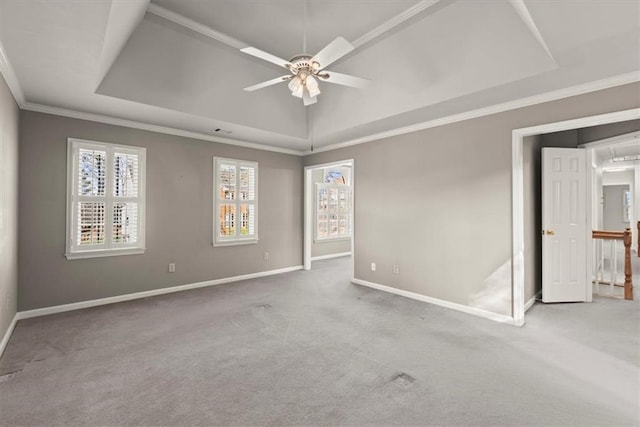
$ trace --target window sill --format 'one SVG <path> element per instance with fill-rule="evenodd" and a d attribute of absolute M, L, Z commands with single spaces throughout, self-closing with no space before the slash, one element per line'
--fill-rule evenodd
<path fill-rule="evenodd" d="M 84 259 L 88 258 L 105 257 L 115 256 L 132 255 L 143 254 L 146 249 L 144 248 L 124 248 L 122 249 L 98 250 L 93 250 L 78 252 L 68 253 L 64 254 L 67 260 Z"/>
<path fill-rule="evenodd" d="M 216 247 L 232 246 L 243 245 L 256 244 L 258 243 L 258 239 L 246 239 L 244 240 L 237 240 L 223 241 L 213 242 L 213 246 Z"/>
<path fill-rule="evenodd" d="M 349 236 L 346 236 L 348 237 L 327 238 L 323 239 L 314 239 L 314 243 L 326 243 L 333 242 L 346 241 L 351 239 L 353 237 Z"/>

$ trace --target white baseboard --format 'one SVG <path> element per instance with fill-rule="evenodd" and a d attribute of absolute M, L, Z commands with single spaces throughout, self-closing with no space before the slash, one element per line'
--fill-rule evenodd
<path fill-rule="evenodd" d="M 459 311 L 499 322 L 513 325 L 514 321 L 513 317 L 499 314 L 476 308 L 435 298 L 430 297 L 412 292 L 394 288 L 383 285 L 354 278 L 352 282 L 356 284 L 387 292 L 409 298 L 437 305 Z"/>
<path fill-rule="evenodd" d="M 532 307 L 537 299 L 541 298 L 542 292 L 543 291 L 538 291 L 534 296 L 525 303 L 524 308 L 525 313 Z"/>
<path fill-rule="evenodd" d="M 343 253 L 338 253 L 325 255 L 313 257 L 311 257 L 311 261 L 315 261 L 329 259 L 347 256 L 351 256 L 351 252 L 341 252 Z"/>
<path fill-rule="evenodd" d="M 18 320 L 18 313 L 16 313 L 13 318 L 13 319 L 3 337 L 1 342 L 0 343 L 0 357 L 2 356 L 5 349 L 14 330 L 17 322 Z"/>
<path fill-rule="evenodd" d="M 70 311 L 137 299 L 172 293 L 199 288 L 218 285 L 228 283 L 278 274 L 295 271 L 303 269 L 302 265 L 243 275 L 224 278 L 176 286 L 134 293 L 98 299 L 79 302 L 24 311 L 18 312 L 16 315 L 17 320 L 25 319 Z"/>

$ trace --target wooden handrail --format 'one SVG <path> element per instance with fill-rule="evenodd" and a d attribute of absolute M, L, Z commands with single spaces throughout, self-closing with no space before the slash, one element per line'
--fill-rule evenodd
<path fill-rule="evenodd" d="M 624 290 L 624 298 L 627 300 L 633 300 L 632 268 L 631 265 L 631 244 L 632 240 L 631 229 L 627 228 L 624 232 L 610 231 L 600 231 L 592 230 L 592 238 L 595 239 L 622 240 L 624 244 L 625 252 L 625 256 L 624 271 L 625 275 Z M 640 233 L 640 223 L 639 221 L 638 226 Z M 615 269 L 615 266 L 611 267 Z"/>
<path fill-rule="evenodd" d="M 620 240 L 624 240 L 625 232 L 623 231 L 617 232 L 619 231 L 599 231 L 593 230 L 592 235 L 593 239 L 597 239 Z"/>

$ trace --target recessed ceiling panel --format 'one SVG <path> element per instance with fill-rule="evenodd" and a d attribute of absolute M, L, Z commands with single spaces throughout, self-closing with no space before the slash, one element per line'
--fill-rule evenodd
<path fill-rule="evenodd" d="M 260 1 L 242 0 L 193 1 L 177 0 L 154 0 L 153 3 L 240 40 L 250 45 L 287 59 L 297 54 L 304 53 L 314 54 L 339 35 L 352 41 L 419 2 L 415 0 L 342 0 L 338 1 L 308 0 L 305 13 L 305 2 L 301 0 L 264 0 Z M 306 29 L 307 52 L 303 52 L 303 40 Z"/>
<path fill-rule="evenodd" d="M 398 114 L 467 95 L 555 69 L 557 65 L 522 22 L 508 2 L 457 2 L 402 29 L 371 47 L 363 49 L 340 64 L 335 70 L 373 79 L 369 88 L 361 90 L 323 85 L 322 102 L 318 103 L 316 128 L 321 132 L 336 132 Z M 346 108 L 350 114 L 344 114 Z"/>
<path fill-rule="evenodd" d="M 610 38 L 633 29 L 637 32 L 640 27 L 640 2 L 632 0 L 628 1 L 604 0 L 578 1 L 546 1 L 526 0 L 527 6 L 542 35 L 552 51 L 558 52 L 584 45 L 596 40 Z M 640 32 L 635 38 L 640 39 Z"/>
<path fill-rule="evenodd" d="M 258 82 L 288 73 L 286 69 L 279 70 L 274 66 L 257 62 L 249 56 L 209 38 L 155 16 L 148 14 L 140 25 L 98 89 L 98 93 L 161 107 L 208 118 L 212 118 L 290 136 L 306 137 L 306 114 L 299 101 L 290 95 L 285 83 L 256 92 L 246 93 L 243 88 Z"/>
<path fill-rule="evenodd" d="M 111 1 L 88 2 L 38 1 L 2 0 L 0 4 L 0 36 L 8 57 L 19 79 L 26 98 L 36 102 L 47 97 L 46 95 L 53 86 L 73 87 L 78 91 L 93 92 L 96 86 L 95 77 L 99 68 L 99 62 L 111 7 Z"/>

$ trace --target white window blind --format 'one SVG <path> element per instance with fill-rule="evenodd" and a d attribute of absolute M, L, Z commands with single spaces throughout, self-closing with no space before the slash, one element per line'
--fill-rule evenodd
<path fill-rule="evenodd" d="M 68 259 L 140 253 L 144 252 L 144 176 L 146 152 L 144 148 L 111 144 L 70 138 L 68 144 L 67 246 L 66 255 Z"/>
<path fill-rule="evenodd" d="M 317 241 L 345 238 L 351 237 L 352 233 L 352 191 L 350 185 L 334 184 L 316 183 L 316 216 L 315 239 Z"/>
<path fill-rule="evenodd" d="M 254 162 L 214 157 L 214 221 L 213 244 L 217 246 L 248 243 L 255 243 L 258 239 L 257 207 L 258 191 L 258 164 Z"/>

